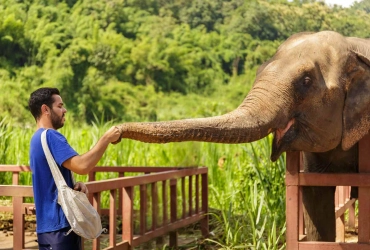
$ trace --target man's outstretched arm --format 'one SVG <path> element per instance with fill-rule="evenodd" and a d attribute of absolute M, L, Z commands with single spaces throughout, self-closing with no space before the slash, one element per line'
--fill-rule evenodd
<path fill-rule="evenodd" d="M 107 130 L 104 134 L 99 140 L 94 147 L 87 152 L 81 155 L 77 155 L 66 160 L 62 165 L 73 172 L 81 175 L 88 174 L 92 168 L 94 168 L 99 161 L 102 157 L 108 146 L 111 143 L 117 142 L 121 137 L 121 132 L 119 128 L 114 126 Z"/>

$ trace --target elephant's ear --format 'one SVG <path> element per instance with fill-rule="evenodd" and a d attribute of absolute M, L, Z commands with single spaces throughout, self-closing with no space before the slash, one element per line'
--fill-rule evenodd
<path fill-rule="evenodd" d="M 355 50 L 357 51 L 352 51 L 349 59 L 347 65 L 348 80 L 347 91 L 343 114 L 343 124 L 342 147 L 345 151 L 349 149 L 365 135 L 367 134 L 370 129 L 370 56 Z"/>

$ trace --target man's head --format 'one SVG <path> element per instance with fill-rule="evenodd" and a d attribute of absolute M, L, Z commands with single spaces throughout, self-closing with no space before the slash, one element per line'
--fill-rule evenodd
<path fill-rule="evenodd" d="M 66 109 L 64 108 L 64 104 L 60 96 L 60 91 L 56 88 L 41 88 L 31 93 L 30 98 L 28 104 L 30 110 L 36 121 L 38 121 L 45 115 L 50 122 L 53 128 L 56 129 L 63 127 L 64 123 L 64 114 L 66 113 Z"/>

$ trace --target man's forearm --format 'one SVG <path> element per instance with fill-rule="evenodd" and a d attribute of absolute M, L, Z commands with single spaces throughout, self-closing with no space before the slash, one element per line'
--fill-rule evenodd
<path fill-rule="evenodd" d="M 110 143 L 102 138 L 101 138 L 93 148 L 87 152 L 81 155 L 78 155 L 67 160 L 63 165 L 65 167 L 76 173 L 81 175 L 88 174 L 96 165 L 99 161 L 103 155 L 109 144 Z"/>

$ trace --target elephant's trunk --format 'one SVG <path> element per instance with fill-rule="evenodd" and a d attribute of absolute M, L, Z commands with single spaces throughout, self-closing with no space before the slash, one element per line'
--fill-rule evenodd
<path fill-rule="evenodd" d="M 276 114 L 273 114 L 273 110 L 266 106 L 267 102 L 262 102 L 266 96 L 261 95 L 257 97 L 252 90 L 241 105 L 233 111 L 224 115 L 206 118 L 187 119 L 161 122 L 141 122 L 127 123 L 120 125 L 122 132 L 122 138 L 127 138 L 150 143 L 162 143 L 188 141 L 199 141 L 221 143 L 244 143 L 258 140 L 266 136 L 276 128 Z"/>

